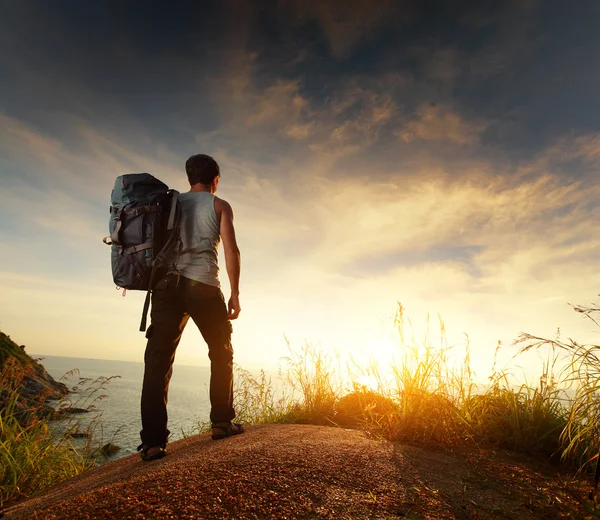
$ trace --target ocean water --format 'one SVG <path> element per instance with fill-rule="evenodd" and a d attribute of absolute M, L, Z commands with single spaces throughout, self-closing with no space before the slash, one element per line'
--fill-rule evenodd
<path fill-rule="evenodd" d="M 139 432 L 141 428 L 140 407 L 141 390 L 144 366 L 142 362 L 134 362 L 34 355 L 54 378 L 62 381 L 70 388 L 76 388 L 77 392 L 70 395 L 72 405 L 84 408 L 96 397 L 105 396 L 94 400 L 94 411 L 76 416 L 84 426 L 96 417 L 95 438 L 103 444 L 110 442 L 122 448 L 109 458 L 114 459 L 134 453 L 140 442 Z M 169 401 L 168 405 L 170 440 L 176 440 L 194 432 L 200 422 L 208 422 L 210 413 L 209 390 L 210 369 L 206 367 L 188 366 L 175 364 L 169 388 Z M 98 387 L 97 378 L 108 378 L 118 376 L 110 380 L 105 387 L 89 397 L 91 389 Z M 67 372 L 77 369 L 78 373 L 66 377 Z"/>

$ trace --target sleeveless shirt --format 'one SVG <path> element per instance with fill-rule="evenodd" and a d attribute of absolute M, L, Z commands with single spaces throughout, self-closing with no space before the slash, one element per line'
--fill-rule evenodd
<path fill-rule="evenodd" d="M 208 192 L 188 192 L 179 194 L 178 199 L 181 208 L 180 231 L 182 246 L 178 256 L 175 251 L 169 272 L 178 273 L 182 276 L 206 284 L 219 287 L 218 249 L 220 242 L 220 223 L 214 208 L 215 195 Z"/>

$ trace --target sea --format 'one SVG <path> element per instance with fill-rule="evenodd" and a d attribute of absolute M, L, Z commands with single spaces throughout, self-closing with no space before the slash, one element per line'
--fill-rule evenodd
<path fill-rule="evenodd" d="M 121 448 L 108 458 L 112 460 L 135 453 L 140 441 L 139 433 L 141 429 L 140 406 L 141 391 L 144 368 L 143 363 L 137 362 L 37 355 L 31 355 L 37 359 L 56 380 L 64 382 L 73 392 L 69 395 L 70 404 L 74 407 L 85 409 L 91 407 L 91 412 L 70 416 L 80 423 L 77 430 L 85 430 L 91 422 L 93 428 L 93 441 L 99 445 L 113 444 Z M 210 368 L 206 367 L 179 365 L 175 363 L 169 389 L 168 418 L 171 441 L 197 433 L 200 423 L 209 421 L 210 404 L 209 397 Z"/>

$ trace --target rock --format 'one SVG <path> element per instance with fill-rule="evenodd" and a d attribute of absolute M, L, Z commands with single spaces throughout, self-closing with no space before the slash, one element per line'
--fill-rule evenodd
<path fill-rule="evenodd" d="M 100 451 L 103 455 L 108 456 L 119 451 L 120 451 L 120 447 L 111 443 L 106 443 L 100 450 Z"/>
<path fill-rule="evenodd" d="M 90 434 L 86 432 L 73 432 L 68 434 L 69 437 L 77 439 L 83 438 L 87 438 L 86 439 L 90 437 Z"/>
<path fill-rule="evenodd" d="M 67 435 L 72 438 L 86 438 L 86 439 L 91 437 L 91 434 L 88 432 L 72 432 Z"/>
<path fill-rule="evenodd" d="M 92 410 L 88 409 L 80 408 L 76 407 L 70 406 L 68 407 L 60 408 L 55 412 L 60 415 L 81 414 L 88 413 Z"/>
<path fill-rule="evenodd" d="M 66 385 L 55 380 L 38 361 L 30 357 L 22 346 L 18 345 L 8 336 L 0 331 L 0 374 L 2 381 L 0 393 L 0 413 L 15 398 L 15 415 L 21 423 L 27 424 L 36 418 L 51 418 L 55 413 L 54 408 L 44 403 L 53 400 L 58 400 L 68 395 L 69 391 Z"/>

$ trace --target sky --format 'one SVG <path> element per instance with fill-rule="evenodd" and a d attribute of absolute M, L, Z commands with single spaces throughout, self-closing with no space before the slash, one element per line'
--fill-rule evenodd
<path fill-rule="evenodd" d="M 593 1 L 569 2 L 518 0 L 503 2 L 428 2 L 383 0 L 174 2 L 163 3 L 0 0 L 0 328 L 36 354 L 142 361 L 145 341 L 138 329 L 144 293 L 116 291 L 110 273 L 110 250 L 101 240 L 107 233 L 111 189 L 118 174 L 148 171 L 178 191 L 189 189 L 183 164 L 192 153 L 207 153 L 219 161 L 222 175 L 218 195 L 232 204 L 242 257 L 241 316 L 234 324 L 235 361 L 244 367 L 274 370 L 289 350 L 308 342 L 327 352 L 384 362 L 399 349 L 393 318 L 400 303 L 404 309 L 407 335 L 422 343 L 429 315 L 430 340 L 439 343 L 441 315 L 448 344 L 463 349 L 468 335 L 475 370 L 486 378 L 499 340 L 508 359 L 517 350 L 512 341 L 522 332 L 597 342 L 597 327 L 569 305 L 594 303 L 599 293 L 600 107 L 599 95 L 600 6 Z M 198 331 L 189 325 L 178 350 L 178 363 L 208 365 L 207 353 Z M 223 263 L 221 279 L 226 298 L 229 286 Z M 522 365 L 530 369 L 540 360 L 530 356 Z"/>

